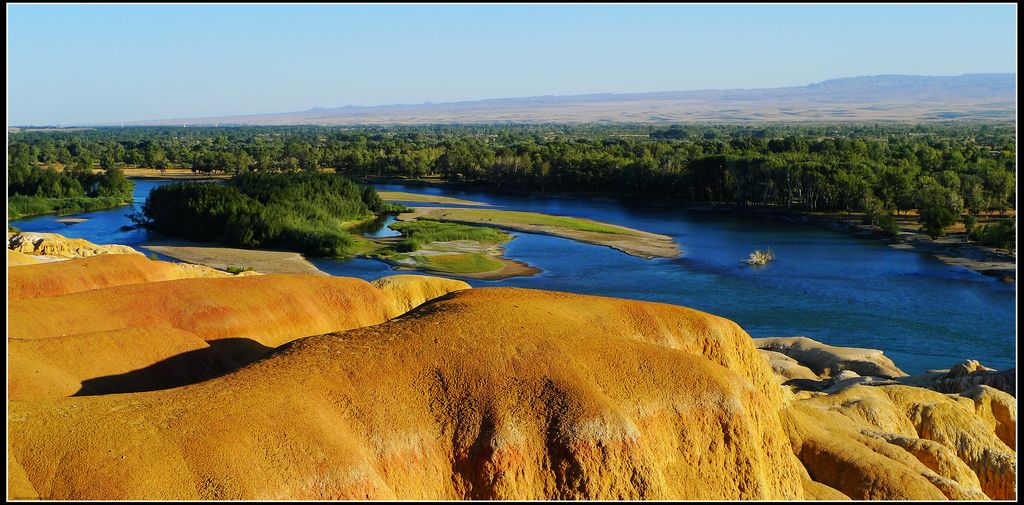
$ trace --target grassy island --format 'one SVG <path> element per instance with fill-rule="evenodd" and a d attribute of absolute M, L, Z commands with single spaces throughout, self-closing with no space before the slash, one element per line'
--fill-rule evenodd
<path fill-rule="evenodd" d="M 404 238 L 367 255 L 397 266 L 430 272 L 487 279 L 500 278 L 515 275 L 528 275 L 539 271 L 520 262 L 516 262 L 503 257 L 503 244 L 513 239 L 512 235 L 494 228 L 436 221 L 418 220 L 417 221 L 392 223 L 391 228 L 401 233 Z"/>
<path fill-rule="evenodd" d="M 232 246 L 244 248 L 274 247 L 298 251 L 311 256 L 348 256 L 362 241 L 347 231 L 351 225 L 373 218 L 382 213 L 400 211 L 402 206 L 384 202 L 372 188 L 359 186 L 343 176 L 318 173 L 244 173 L 233 177 L 225 183 L 189 182 L 170 184 L 155 188 L 147 199 L 139 220 L 152 229 L 173 237 L 204 241 L 220 241 Z"/>
<path fill-rule="evenodd" d="M 401 220 L 424 220 L 485 226 L 509 230 L 551 235 L 593 244 L 611 247 L 631 255 L 644 258 L 665 257 L 673 257 L 680 254 L 678 245 L 668 236 L 651 233 L 583 218 L 550 215 L 541 213 L 485 209 L 447 208 L 414 208 L 413 213 L 400 215 Z"/>

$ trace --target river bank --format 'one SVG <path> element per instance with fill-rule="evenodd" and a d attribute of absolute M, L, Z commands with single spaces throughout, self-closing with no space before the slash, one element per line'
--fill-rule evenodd
<path fill-rule="evenodd" d="M 686 208 L 690 210 L 716 212 L 729 212 L 757 217 L 819 226 L 850 234 L 855 237 L 880 241 L 894 248 L 932 256 L 949 265 L 958 266 L 1011 283 L 1016 280 L 1016 256 L 1004 250 L 964 241 L 963 224 L 953 228 L 947 236 L 934 239 L 922 233 L 916 228 L 913 216 L 902 216 L 897 221 L 901 230 L 894 238 L 881 235 L 877 227 L 862 224 L 862 214 L 852 213 L 813 213 L 772 209 L 744 209 L 727 206 L 705 205 L 694 205 Z"/>
<path fill-rule="evenodd" d="M 878 233 L 876 228 L 861 224 L 861 214 L 821 213 L 765 208 L 746 208 L 716 204 L 693 204 L 684 206 L 686 210 L 728 212 L 764 218 L 822 226 L 860 238 L 877 240 L 897 249 L 929 255 L 947 264 L 960 267 L 1008 282 L 1016 282 L 1016 256 L 1003 250 L 964 241 L 962 233 L 957 233 L 955 225 L 950 235 L 935 240 L 918 232 L 911 219 L 903 215 L 898 221 L 902 231 L 895 237 L 885 237 Z M 483 191 L 512 195 L 530 195 L 557 198 L 585 198 L 598 201 L 613 201 L 651 208 L 679 208 L 678 202 L 658 201 L 637 201 L 632 197 L 606 193 L 580 192 L 540 193 L 502 188 L 492 188 L 468 183 L 444 181 L 439 178 L 410 179 L 365 176 L 354 179 L 360 182 L 370 184 L 401 184 L 411 186 L 444 188 L 450 190 Z M 196 174 L 187 169 L 175 168 L 162 171 L 154 169 L 124 169 L 129 178 L 148 179 L 214 180 L 229 178 L 226 174 Z M 444 204 L 447 200 L 433 201 L 443 197 L 424 197 L 419 201 Z M 479 204 L 479 202 L 459 203 L 465 205 Z"/>
<path fill-rule="evenodd" d="M 863 215 L 858 213 L 835 213 L 813 212 L 768 208 L 754 208 L 712 203 L 683 204 L 685 210 L 700 211 L 729 212 L 741 215 L 814 225 L 847 233 L 858 238 L 877 240 L 897 249 L 930 255 L 947 264 L 960 267 L 1008 282 L 1016 282 L 1016 255 L 1004 250 L 965 241 L 965 235 L 962 222 L 951 227 L 947 236 L 934 239 L 920 232 L 913 213 L 896 217 L 901 230 L 897 237 L 887 237 L 879 233 L 876 227 L 861 224 Z M 362 182 L 374 184 L 398 184 L 423 187 L 432 187 L 463 191 L 485 191 L 498 194 L 539 196 L 554 198 L 584 198 L 597 201 L 613 201 L 638 207 L 679 209 L 681 203 L 664 200 L 648 200 L 638 201 L 635 197 L 599 192 L 566 192 L 552 193 L 524 191 L 505 188 L 492 188 L 468 183 L 445 181 L 438 179 L 412 179 L 363 177 Z"/>

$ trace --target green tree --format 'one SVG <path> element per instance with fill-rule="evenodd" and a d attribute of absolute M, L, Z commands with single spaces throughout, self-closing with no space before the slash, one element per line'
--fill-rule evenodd
<path fill-rule="evenodd" d="M 977 217 L 969 213 L 965 213 L 962 218 L 965 228 L 965 241 L 969 239 L 972 234 L 977 223 Z"/>
<path fill-rule="evenodd" d="M 946 228 L 954 224 L 959 220 L 963 210 L 963 203 L 961 197 L 955 192 L 942 186 L 935 180 L 927 177 L 918 196 L 918 205 L 919 219 L 925 232 L 934 239 L 943 236 Z"/>

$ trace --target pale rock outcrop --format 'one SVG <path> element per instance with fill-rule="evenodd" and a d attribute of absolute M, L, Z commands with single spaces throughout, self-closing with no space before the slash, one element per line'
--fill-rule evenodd
<path fill-rule="evenodd" d="M 996 434 L 1009 448 L 1016 450 L 1016 402 L 1013 396 L 997 389 L 984 385 L 979 385 L 958 394 L 962 397 L 968 398 L 974 401 L 975 412 L 980 419 L 992 426 Z"/>
<path fill-rule="evenodd" d="M 781 353 L 762 349 L 758 349 L 758 352 L 769 364 L 778 381 L 783 383 L 793 379 L 798 379 L 817 380 L 819 377 L 812 371 L 799 363 L 794 359 Z"/>
<path fill-rule="evenodd" d="M 947 395 L 925 389 L 902 386 L 886 386 L 886 391 L 895 404 L 899 405 L 913 424 L 920 437 L 939 442 L 955 450 L 960 458 L 972 468 L 978 476 L 984 492 L 993 499 L 1014 499 L 1016 495 L 1016 453 L 996 436 L 994 428 L 976 415 L 973 400 L 955 395 Z"/>
<path fill-rule="evenodd" d="M 452 292 L 472 288 L 464 281 L 431 276 L 402 274 L 382 277 L 372 282 L 375 287 L 381 290 L 391 302 L 393 307 L 392 318 L 403 314 L 428 301 Z"/>
<path fill-rule="evenodd" d="M 999 371 L 984 366 L 975 360 L 967 360 L 947 370 L 930 371 L 922 374 L 901 378 L 900 382 L 929 388 L 944 393 L 958 393 L 969 390 L 979 385 L 986 385 L 1015 396 L 1016 375 L 1015 368 Z"/>
<path fill-rule="evenodd" d="M 41 263 L 43 260 L 33 256 L 27 255 L 23 253 L 9 249 L 7 252 L 7 263 L 8 267 L 31 265 Z"/>
<path fill-rule="evenodd" d="M 984 391 L 976 393 L 978 400 L 958 395 L 948 395 L 922 388 L 896 384 L 879 386 L 855 385 L 831 394 L 818 394 L 790 403 L 783 416 L 795 452 L 800 458 L 813 480 L 834 488 L 855 499 L 1015 499 L 1016 453 L 997 436 L 996 413 L 988 417 L 985 413 L 1000 410 L 999 416 L 1009 423 L 1002 408 L 1016 403 L 1008 395 L 996 396 Z"/>
<path fill-rule="evenodd" d="M 819 382 L 817 390 L 829 394 L 834 394 L 853 386 L 860 385 L 866 385 L 875 386 L 901 384 L 893 379 L 888 379 L 871 376 L 860 376 L 855 374 L 852 376 L 830 378 Z M 853 372 L 845 371 L 840 373 L 839 376 Z M 805 385 L 789 384 L 799 387 Z"/>
<path fill-rule="evenodd" d="M 862 348 L 838 347 L 821 343 L 805 337 L 770 337 L 752 339 L 757 348 L 781 353 L 793 358 L 802 365 L 807 367 L 820 377 L 832 376 L 844 370 L 848 370 L 863 376 L 890 378 L 902 377 L 907 375 L 879 350 Z"/>
<path fill-rule="evenodd" d="M 8 249 L 28 255 L 68 258 L 78 258 L 106 254 L 143 254 L 128 246 L 114 244 L 110 245 L 97 245 L 83 239 L 69 238 L 58 234 L 35 232 L 8 233 Z"/>
<path fill-rule="evenodd" d="M 989 382 L 1004 386 L 1013 374 L 989 369 L 971 360 L 947 370 L 907 377 L 877 350 L 828 346 L 802 337 L 753 340 L 791 395 L 787 396 L 785 418 L 796 455 L 800 456 L 813 480 L 841 491 L 855 499 L 935 499 L 937 491 L 949 499 L 1011 499 L 1016 496 L 1015 432 L 1016 424 L 1016 402 L 1012 395 L 982 384 Z M 794 377 L 784 380 L 776 363 L 786 363 L 785 356 L 793 360 L 787 367 L 806 365 L 822 377 Z M 934 390 L 961 393 L 944 395 Z"/>
<path fill-rule="evenodd" d="M 783 418 L 793 449 L 814 481 L 835 489 L 855 500 L 908 500 L 985 499 L 980 489 L 972 489 L 932 471 L 906 450 L 869 431 L 865 433 L 857 423 L 838 412 L 801 401 L 795 403 L 785 411 Z"/>

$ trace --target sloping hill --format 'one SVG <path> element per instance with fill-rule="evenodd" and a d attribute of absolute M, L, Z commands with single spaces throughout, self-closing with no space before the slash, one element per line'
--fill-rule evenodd
<path fill-rule="evenodd" d="M 385 277 L 375 282 L 380 288 L 361 280 L 320 276 L 289 276 L 268 281 L 239 278 L 204 267 L 149 260 L 140 255 L 109 254 L 56 262 L 9 268 L 8 396 L 13 399 L 91 395 L 165 389 L 210 379 L 258 359 L 277 346 L 299 337 L 380 323 L 430 299 L 469 286 L 460 281 L 413 275 Z"/>
<path fill-rule="evenodd" d="M 218 277 L 227 277 L 232 274 L 197 265 L 180 264 L 151 260 L 137 254 L 113 254 L 88 257 L 75 260 L 22 265 L 23 267 L 8 270 L 8 299 L 13 300 L 62 295 L 103 288 L 187 278 Z"/>
<path fill-rule="evenodd" d="M 365 281 L 358 279 L 311 275 L 268 275 L 251 277 L 184 279 L 153 283 L 128 285 L 88 291 L 62 296 L 10 301 L 8 338 L 38 339 L 98 331 L 155 326 L 173 327 L 192 333 L 207 341 L 225 338 L 247 338 L 267 346 L 274 347 L 299 337 L 379 323 L 388 319 L 390 303 L 381 292 Z"/>
<path fill-rule="evenodd" d="M 271 357 L 229 375 L 190 386 L 157 392 L 10 403 L 11 452 L 37 493 L 48 498 L 280 498 L 299 499 L 434 498 L 800 498 L 802 473 L 782 432 L 773 395 L 749 381 L 767 385 L 771 373 L 762 361 L 743 362 L 733 351 L 744 334 L 728 321 L 685 308 L 529 290 L 479 289 L 459 292 L 379 326 L 301 340 Z M 598 307 L 575 316 L 576 309 L 589 303 Z M 572 330 L 583 319 L 592 331 Z M 741 354 L 760 359 L 749 345 Z M 707 349 L 706 355 L 681 350 Z"/>
<path fill-rule="evenodd" d="M 134 122 L 138 125 L 272 125 L 305 124 L 330 125 L 523 122 L 546 123 L 618 122 L 653 123 L 704 121 L 790 121 L 979 119 L 1013 121 L 1016 113 L 1016 76 L 1013 72 L 950 76 L 882 75 L 833 79 L 809 85 L 777 88 L 677 91 L 645 93 L 605 93 L 565 96 L 554 95 L 455 102 L 369 106 L 319 107 L 304 111 L 207 118 L 192 118 Z"/>

